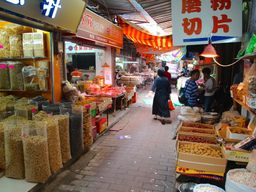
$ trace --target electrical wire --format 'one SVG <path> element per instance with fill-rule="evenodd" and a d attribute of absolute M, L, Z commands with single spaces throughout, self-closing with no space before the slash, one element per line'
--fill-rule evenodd
<path fill-rule="evenodd" d="M 234 62 L 230 64 L 224 65 L 219 63 L 215 58 L 214 56 L 213 58 L 214 62 L 218 65 L 222 67 L 229 67 L 234 65 L 240 61 L 241 60 L 243 59 L 241 58 Z"/>

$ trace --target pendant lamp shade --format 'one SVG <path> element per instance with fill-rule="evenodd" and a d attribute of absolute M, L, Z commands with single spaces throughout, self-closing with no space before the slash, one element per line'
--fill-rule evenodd
<path fill-rule="evenodd" d="M 204 51 L 202 52 L 200 56 L 201 56 L 208 58 L 212 58 L 220 56 L 216 53 L 216 51 L 214 47 L 213 47 L 211 43 L 209 43 L 204 49 Z"/>

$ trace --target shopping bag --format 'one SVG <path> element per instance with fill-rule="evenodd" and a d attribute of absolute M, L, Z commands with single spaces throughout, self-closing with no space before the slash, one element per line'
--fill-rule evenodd
<path fill-rule="evenodd" d="M 169 111 L 170 110 L 171 111 L 175 110 L 173 103 L 171 100 L 168 100 Z"/>

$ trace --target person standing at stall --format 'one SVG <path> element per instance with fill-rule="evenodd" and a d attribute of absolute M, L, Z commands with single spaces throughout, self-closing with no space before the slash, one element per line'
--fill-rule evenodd
<path fill-rule="evenodd" d="M 214 78 L 210 76 L 211 72 L 211 69 L 209 68 L 204 68 L 202 71 L 202 72 L 204 76 L 204 84 L 202 85 L 204 89 L 204 111 L 206 112 L 210 112 L 212 104 L 213 104 L 215 91 L 216 89 L 216 82 Z"/>
<path fill-rule="evenodd" d="M 170 89 L 170 84 L 166 77 L 164 75 L 164 70 L 160 69 L 157 71 L 158 76 L 155 80 L 152 89 L 152 91 L 155 92 L 153 103 L 152 114 L 156 116 L 155 117 L 154 119 L 158 119 L 158 115 L 160 120 L 162 124 L 169 123 L 171 123 L 170 117 L 170 113 L 169 108 L 168 101 L 170 98 L 170 94 L 171 90 Z"/>
<path fill-rule="evenodd" d="M 185 105 L 187 106 L 194 107 L 198 105 L 198 100 L 199 92 L 198 87 L 196 83 L 200 76 L 200 71 L 197 69 L 196 69 L 192 71 L 191 70 L 190 77 L 191 75 L 190 79 L 187 80 L 185 86 L 185 96 L 186 100 L 187 100 Z"/>

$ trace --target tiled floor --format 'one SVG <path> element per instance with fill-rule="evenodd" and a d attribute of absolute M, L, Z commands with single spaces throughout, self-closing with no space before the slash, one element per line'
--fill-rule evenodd
<path fill-rule="evenodd" d="M 147 101 L 151 99 L 145 92 L 138 98 L 139 102 L 135 105 L 131 106 L 128 113 L 105 135 L 98 139 L 92 148 L 90 152 L 81 157 L 76 163 L 67 170 L 62 173 L 51 183 L 47 187 L 40 191 L 51 192 L 65 192 L 69 191 L 78 192 L 143 192 L 155 191 L 174 192 L 175 178 L 176 178 L 175 169 L 175 142 L 172 138 L 175 132 L 176 126 L 176 114 L 172 114 L 173 123 L 168 125 L 163 125 L 158 121 L 153 119 L 151 113 L 151 103 Z"/>

